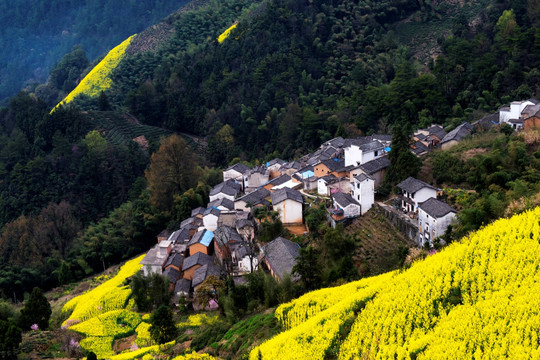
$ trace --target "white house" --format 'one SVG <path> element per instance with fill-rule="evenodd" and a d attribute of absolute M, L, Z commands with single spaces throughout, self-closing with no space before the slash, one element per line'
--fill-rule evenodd
<path fill-rule="evenodd" d="M 353 190 L 352 195 L 354 199 L 361 205 L 361 215 L 365 214 L 374 204 L 374 192 L 375 183 L 374 179 L 369 176 L 365 174 L 360 174 L 353 178 Z"/>
<path fill-rule="evenodd" d="M 233 180 L 227 180 L 215 186 L 210 192 L 209 197 L 210 202 L 217 200 L 221 198 L 226 198 L 232 201 L 234 201 L 241 188 L 240 184 Z"/>
<path fill-rule="evenodd" d="M 401 202 L 402 210 L 406 212 L 417 212 L 419 204 L 431 198 L 437 198 L 437 192 L 441 190 L 432 186 L 420 180 L 410 177 L 398 184 L 397 183 L 397 187 L 401 189 Z"/>
<path fill-rule="evenodd" d="M 511 125 L 515 129 L 519 129 L 523 127 L 523 121 L 522 112 L 526 107 L 530 105 L 534 105 L 538 104 L 538 100 L 533 99 L 522 101 L 515 101 L 511 103 L 509 107 L 500 108 L 499 113 L 499 119 L 500 123 L 505 123 Z"/>
<path fill-rule="evenodd" d="M 250 169 L 249 167 L 241 163 L 237 163 L 223 171 L 223 177 L 224 181 L 230 180 L 230 179 L 238 181 L 240 183 L 244 182 L 243 181 L 243 177 L 244 173 L 248 172 Z"/>
<path fill-rule="evenodd" d="M 357 217 L 361 215 L 361 207 L 360 203 L 353 199 L 351 195 L 338 192 L 332 196 L 333 201 L 334 205 L 337 209 L 342 209 L 344 214 L 344 218 L 352 218 Z"/>
<path fill-rule="evenodd" d="M 248 212 L 252 210 L 253 208 L 268 205 L 271 203 L 267 200 L 270 198 L 271 192 L 264 187 L 260 187 L 254 191 L 239 198 L 234 202 L 234 208 L 237 210 L 247 211 Z"/>
<path fill-rule="evenodd" d="M 353 139 L 349 139 L 345 141 L 344 149 L 345 167 L 350 166 L 357 166 L 372 160 L 376 159 L 384 154 L 384 145 L 380 141 L 365 137 L 366 138 Z"/>
<path fill-rule="evenodd" d="M 154 273 L 161 274 L 163 270 L 163 266 L 166 262 L 169 256 L 169 254 L 172 248 L 172 242 L 168 240 L 164 240 L 157 244 L 149 250 L 145 256 L 141 261 L 143 273 L 146 277 L 147 276 Z"/>
<path fill-rule="evenodd" d="M 283 188 L 272 193 L 271 198 L 274 211 L 278 211 L 280 215 L 280 219 L 283 224 L 297 224 L 303 222 L 302 208 L 303 206 L 303 199 L 302 195 L 299 191 L 288 188 Z"/>
<path fill-rule="evenodd" d="M 431 246 L 433 246 L 433 240 L 438 238 L 443 235 L 456 216 L 456 210 L 445 203 L 433 198 L 431 198 L 420 204 L 418 212 L 418 245 L 423 246 L 427 243 Z"/>
<path fill-rule="evenodd" d="M 209 207 L 205 212 L 203 216 L 203 222 L 205 229 L 212 231 L 214 231 L 217 229 L 217 225 L 221 210 L 215 207 Z"/>
<path fill-rule="evenodd" d="M 270 177 L 270 173 L 266 167 L 261 165 L 254 168 L 250 170 L 244 174 L 244 184 L 247 193 L 247 189 L 250 188 L 254 189 L 265 184 L 269 181 Z"/>

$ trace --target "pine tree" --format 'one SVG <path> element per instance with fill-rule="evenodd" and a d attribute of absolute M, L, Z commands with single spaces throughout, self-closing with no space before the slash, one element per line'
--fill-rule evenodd
<path fill-rule="evenodd" d="M 21 311 L 20 324 L 23 330 L 26 331 L 30 330 L 31 324 L 37 324 L 40 329 L 44 330 L 48 328 L 49 319 L 52 312 L 50 304 L 43 294 L 42 290 L 35 286 L 30 296 L 30 297 Z"/>
<path fill-rule="evenodd" d="M 151 320 L 151 326 L 149 330 L 151 335 L 152 339 L 160 344 L 162 344 L 172 340 L 176 337 L 178 333 L 178 329 L 175 324 L 172 311 L 169 306 L 162 305 L 152 313 Z"/>

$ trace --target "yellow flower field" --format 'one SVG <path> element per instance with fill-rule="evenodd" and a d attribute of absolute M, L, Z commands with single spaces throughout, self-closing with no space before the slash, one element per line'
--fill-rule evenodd
<path fill-rule="evenodd" d="M 98 63 L 81 81 L 74 90 L 69 93 L 51 112 L 59 106 L 64 105 L 72 101 L 77 96 L 83 94 L 93 97 L 97 96 L 101 91 L 105 91 L 111 86 L 112 82 L 111 78 L 109 76 L 112 71 L 124 57 L 125 51 L 133 39 L 137 35 L 133 35 L 121 43 L 121 44 L 110 50 L 103 60 Z"/>
<path fill-rule="evenodd" d="M 229 35 L 231 31 L 237 27 L 237 23 L 235 21 L 235 23 L 223 32 L 217 39 L 219 43 L 222 43 Z"/>
<path fill-rule="evenodd" d="M 534 210 L 498 221 L 449 246 L 441 252 L 413 265 L 407 271 L 390 273 L 337 287 L 311 292 L 276 309 L 277 318 L 287 330 L 251 351 L 249 359 L 291 359 L 335 357 L 342 359 L 462 359 L 485 358 L 540 359 L 540 223 L 540 207 Z"/>

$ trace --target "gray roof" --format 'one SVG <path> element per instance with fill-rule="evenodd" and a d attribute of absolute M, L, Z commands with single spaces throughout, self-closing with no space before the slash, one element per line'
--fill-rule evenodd
<path fill-rule="evenodd" d="M 174 292 L 177 293 L 184 293 L 188 294 L 190 292 L 191 284 L 191 280 L 183 278 L 176 282 Z"/>
<path fill-rule="evenodd" d="M 186 219 L 181 222 L 180 227 L 183 228 L 188 226 L 191 225 L 195 227 L 201 226 L 203 223 L 202 219 L 201 219 L 197 217 L 191 217 L 187 219 Z"/>
<path fill-rule="evenodd" d="M 165 269 L 168 266 L 174 266 L 180 269 L 182 267 L 183 259 L 184 261 L 184 257 L 183 255 L 178 253 L 173 253 L 175 254 L 170 254 L 167 260 L 164 265 Z"/>
<path fill-rule="evenodd" d="M 374 134 L 370 136 L 372 139 L 377 140 L 383 142 L 391 142 L 392 140 L 392 135 L 386 134 Z"/>
<path fill-rule="evenodd" d="M 293 161 L 286 163 L 280 168 L 285 169 L 300 169 L 301 167 L 301 163 L 297 161 Z"/>
<path fill-rule="evenodd" d="M 340 159 L 334 158 L 336 159 L 331 159 L 322 161 L 322 165 L 323 163 L 329 170 L 339 172 L 339 171 L 343 171 L 345 167 L 345 163 L 344 159 Z"/>
<path fill-rule="evenodd" d="M 241 229 L 247 227 L 254 227 L 254 223 L 253 220 L 249 219 L 237 219 L 235 223 L 235 226 L 237 229 Z"/>
<path fill-rule="evenodd" d="M 290 180 L 291 180 L 291 176 L 286 174 L 284 174 L 280 176 L 269 181 L 267 184 L 272 184 L 273 186 L 277 186 L 282 184 Z"/>
<path fill-rule="evenodd" d="M 221 273 L 220 269 L 213 264 L 206 264 L 195 270 L 192 281 L 192 286 L 195 287 L 199 285 L 206 280 L 208 276 L 213 275 L 217 276 L 219 278 Z"/>
<path fill-rule="evenodd" d="M 168 240 L 174 243 L 174 244 L 179 243 L 183 243 L 189 241 L 190 234 L 190 230 L 196 227 L 194 227 L 190 225 L 186 225 L 186 226 L 180 229 L 175 231 L 169 236 Z"/>
<path fill-rule="evenodd" d="M 438 125 L 434 125 L 427 129 L 429 134 L 432 135 L 436 136 L 439 140 L 442 140 L 446 134 L 446 132 L 442 126 Z"/>
<path fill-rule="evenodd" d="M 231 200 L 227 198 L 221 198 L 208 203 L 207 208 L 211 208 L 214 207 L 219 208 L 217 207 L 222 206 L 229 210 L 232 210 L 234 207 L 234 202 Z"/>
<path fill-rule="evenodd" d="M 182 271 L 184 271 L 198 264 L 198 265 L 213 264 L 213 262 L 214 264 L 213 257 L 205 254 L 201 252 L 197 252 L 197 253 L 184 259 L 183 265 L 182 267 Z"/>
<path fill-rule="evenodd" d="M 211 190 L 210 195 L 211 196 L 216 195 L 220 193 L 223 193 L 228 195 L 235 196 L 240 190 L 241 186 L 233 180 L 229 178 L 229 180 L 223 182 L 217 185 Z"/>
<path fill-rule="evenodd" d="M 287 273 L 292 274 L 292 270 L 297 261 L 299 254 L 299 250 L 300 248 L 298 244 L 294 243 L 289 240 L 282 237 L 279 237 L 264 245 L 262 248 L 264 255 L 274 272 L 281 278 Z"/>
<path fill-rule="evenodd" d="M 420 141 L 418 141 L 413 144 L 414 148 L 413 150 L 412 148 L 412 152 L 418 155 L 420 155 L 429 151 L 429 148 L 424 144 Z"/>
<path fill-rule="evenodd" d="M 439 189 L 424 182 L 420 180 L 416 179 L 412 177 L 409 177 L 397 185 L 396 186 L 408 192 L 409 193 L 415 193 L 421 189 L 425 187 L 438 191 Z"/>
<path fill-rule="evenodd" d="M 230 170 L 234 170 L 242 174 L 243 174 L 249 170 L 250 170 L 250 168 L 242 163 L 237 163 L 224 170 L 226 171 Z"/>
<path fill-rule="evenodd" d="M 370 161 L 360 165 L 360 167 L 366 174 L 370 175 L 375 173 L 390 166 L 390 162 L 388 158 L 389 157 L 383 156 Z"/>
<path fill-rule="evenodd" d="M 177 281 L 179 277 L 179 271 L 174 268 L 170 267 L 171 268 L 167 268 L 163 273 L 163 276 L 167 277 L 170 283 L 171 283 L 175 284 Z"/>
<path fill-rule="evenodd" d="M 354 145 L 359 147 L 363 152 L 379 150 L 384 148 L 384 145 L 379 141 L 370 137 L 361 137 L 363 138 L 353 139 L 347 139 L 345 142 L 344 147 L 348 147 Z"/>
<path fill-rule="evenodd" d="M 430 198 L 419 205 L 419 208 L 426 212 L 429 215 L 435 218 L 440 218 L 451 212 L 456 213 L 456 210 L 455 210 L 447 204 L 434 198 Z"/>
<path fill-rule="evenodd" d="M 328 183 L 332 183 L 336 182 L 339 178 L 337 177 L 333 174 L 330 174 L 323 176 L 318 179 L 325 181 L 324 182 L 328 184 Z"/>
<path fill-rule="evenodd" d="M 259 187 L 254 191 L 235 200 L 238 201 L 240 200 L 243 201 L 247 204 L 256 205 L 262 204 L 263 205 L 269 205 L 269 201 L 265 199 L 270 196 L 271 192 L 265 188 L 263 187 Z"/>
<path fill-rule="evenodd" d="M 236 230 L 228 226 L 220 226 L 214 233 L 214 239 L 219 246 L 221 247 L 231 242 L 242 242 L 243 240 Z"/>
<path fill-rule="evenodd" d="M 156 245 L 150 249 L 145 256 L 140 262 L 142 265 L 163 266 L 167 259 L 165 256 L 159 256 L 160 252 L 160 248 Z"/>
<path fill-rule="evenodd" d="M 192 217 L 198 215 L 202 215 L 204 213 L 205 209 L 204 207 L 198 207 L 196 208 L 191 211 L 191 215 Z"/>
<path fill-rule="evenodd" d="M 337 137 L 323 143 L 321 146 L 321 147 L 330 146 L 337 148 L 342 147 L 345 141 L 342 137 Z"/>
<path fill-rule="evenodd" d="M 211 207 L 207 209 L 206 209 L 203 216 L 212 215 L 219 217 L 220 213 L 220 209 L 219 209 L 215 207 Z"/>
<path fill-rule="evenodd" d="M 362 182 L 366 180 L 367 179 L 369 179 L 374 180 L 371 177 L 363 173 L 360 174 L 354 177 L 356 179 L 360 182 Z"/>
<path fill-rule="evenodd" d="M 255 166 L 254 168 L 249 171 L 248 170 L 248 175 L 251 175 L 256 173 L 260 173 L 265 175 L 268 174 L 268 169 L 263 165 L 258 165 L 260 166 Z"/>
<path fill-rule="evenodd" d="M 472 129 L 472 125 L 467 122 L 464 122 L 453 130 L 448 133 L 441 141 L 441 143 L 443 143 L 454 140 L 459 141 L 465 137 L 469 135 Z"/>
<path fill-rule="evenodd" d="M 276 164 L 281 165 L 285 164 L 285 161 L 281 159 L 277 158 L 276 158 L 272 160 L 271 159 L 268 163 L 267 161 L 267 167 L 268 167 L 272 166 Z"/>
<path fill-rule="evenodd" d="M 344 208 L 352 204 L 360 206 L 360 205 L 351 195 L 340 192 L 337 192 L 332 196 L 335 203 L 341 207 L 342 208 Z"/>
<path fill-rule="evenodd" d="M 284 188 L 277 190 L 271 195 L 272 203 L 273 205 L 278 204 L 288 199 L 290 199 L 300 203 L 303 203 L 303 199 L 302 195 L 299 191 L 288 188 Z"/>

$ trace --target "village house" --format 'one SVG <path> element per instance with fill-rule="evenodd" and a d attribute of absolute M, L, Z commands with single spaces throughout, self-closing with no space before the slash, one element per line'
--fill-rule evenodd
<path fill-rule="evenodd" d="M 178 253 L 174 252 L 173 254 L 172 252 L 163 266 L 163 270 L 168 270 L 166 269 L 172 268 L 179 272 L 181 270 L 184 258 L 184 256 L 180 253 Z"/>
<path fill-rule="evenodd" d="M 416 179 L 412 177 L 410 177 L 396 185 L 401 191 L 401 197 L 400 195 L 402 211 L 406 212 L 410 212 L 417 213 L 419 204 L 425 201 L 430 198 L 437 198 L 437 194 L 440 189 L 432 186 L 420 180 Z"/>
<path fill-rule="evenodd" d="M 295 266 L 299 255 L 300 245 L 282 237 L 279 237 L 264 245 L 261 249 L 262 255 L 262 261 L 271 274 L 273 276 L 277 279 L 283 280 L 286 275 L 291 275 L 292 281 L 297 281 L 299 277 L 292 274 L 294 265 Z"/>
<path fill-rule="evenodd" d="M 203 222 L 204 226 L 207 230 L 214 231 L 216 230 L 218 221 L 221 211 L 221 210 L 215 207 L 211 207 L 207 209 L 206 210 L 203 216 Z"/>
<path fill-rule="evenodd" d="M 236 222 L 235 223 L 235 227 L 238 233 L 242 236 L 243 240 L 247 242 L 249 241 L 253 241 L 253 240 L 255 236 L 255 222 L 250 218 L 237 218 Z"/>
<path fill-rule="evenodd" d="M 280 171 L 282 175 L 284 174 L 292 176 L 295 173 L 299 171 L 302 167 L 300 162 L 298 161 L 291 161 L 287 163 L 286 163 L 281 166 Z"/>
<path fill-rule="evenodd" d="M 207 255 L 211 255 L 213 250 L 213 243 L 214 233 L 209 230 L 205 229 L 197 232 L 191 239 L 187 245 L 189 250 L 189 254 L 192 256 L 198 252 L 202 252 L 202 253 Z"/>
<path fill-rule="evenodd" d="M 348 177 L 337 177 L 332 174 L 321 177 L 318 181 L 317 191 L 319 195 L 330 196 L 335 193 L 339 192 L 350 193 L 351 189 L 351 184 Z"/>
<path fill-rule="evenodd" d="M 529 99 L 524 101 L 513 101 L 509 107 L 503 107 L 499 109 L 499 120 L 501 124 L 505 123 L 510 125 L 513 129 L 518 130 L 524 128 L 524 116 L 523 111 L 529 106 L 533 106 L 539 104 L 539 101 L 535 99 Z M 530 108 L 526 110 L 530 112 Z"/>
<path fill-rule="evenodd" d="M 203 218 L 204 212 L 207 209 L 201 206 L 196 208 L 191 211 L 191 217 L 197 217 L 201 219 Z"/>
<path fill-rule="evenodd" d="M 141 261 L 143 273 L 146 277 L 147 276 L 154 273 L 162 274 L 163 270 L 163 267 L 167 260 L 170 252 L 172 248 L 172 244 L 169 240 L 165 240 L 157 244 L 149 250 L 145 256 Z"/>
<path fill-rule="evenodd" d="M 174 244 L 187 244 L 191 238 L 196 232 L 197 228 L 191 225 L 188 225 L 175 231 L 169 236 L 168 240 L 172 242 Z"/>
<path fill-rule="evenodd" d="M 219 278 L 221 274 L 221 269 L 211 263 L 205 264 L 198 268 L 194 271 L 192 280 L 191 285 L 195 293 L 200 285 L 211 275 L 215 276 Z"/>
<path fill-rule="evenodd" d="M 442 150 L 447 150 L 454 146 L 464 138 L 470 135 L 473 129 L 473 126 L 467 122 L 464 122 L 453 130 L 448 133 L 442 140 L 440 145 L 441 145 Z"/>
<path fill-rule="evenodd" d="M 350 178 L 352 183 L 355 177 L 361 174 L 367 175 L 374 180 L 375 184 L 374 185 L 375 189 L 379 187 L 382 183 L 387 170 L 390 166 L 390 162 L 387 156 L 383 156 L 365 163 L 357 167 L 350 171 Z"/>
<path fill-rule="evenodd" d="M 434 198 L 430 198 L 420 204 L 418 212 L 418 237 L 417 241 L 419 246 L 424 246 L 428 243 L 431 248 L 434 240 L 444 235 L 448 227 L 456 217 L 456 210 L 455 210 L 447 204 Z"/>
<path fill-rule="evenodd" d="M 522 112 L 523 124 L 524 130 L 528 131 L 535 128 L 540 130 L 540 103 L 534 105 L 530 105 L 526 106 Z"/>
<path fill-rule="evenodd" d="M 214 260 L 212 256 L 207 255 L 201 252 L 198 252 L 184 259 L 182 267 L 183 274 L 183 278 L 190 280 L 192 280 L 194 275 L 195 270 L 199 268 L 204 265 L 214 264 Z"/>
<path fill-rule="evenodd" d="M 191 227 L 197 228 L 201 226 L 203 226 L 203 220 L 201 217 L 195 216 L 197 217 L 193 216 L 186 219 L 181 222 L 180 227 L 183 228 L 189 226 L 193 226 Z"/>
<path fill-rule="evenodd" d="M 178 304 L 180 297 L 189 298 L 190 294 L 191 286 L 191 280 L 183 278 L 177 281 L 175 285 L 173 296 L 173 303 Z"/>
<path fill-rule="evenodd" d="M 176 269 L 172 267 L 168 267 L 170 268 L 165 269 L 162 274 L 165 278 L 167 278 L 169 285 L 169 292 L 173 292 L 177 281 L 179 280 L 180 276 L 180 272 Z"/>
<path fill-rule="evenodd" d="M 274 178 L 262 186 L 266 189 L 269 190 L 270 190 L 276 186 L 278 186 L 286 183 L 292 179 L 291 175 L 284 174 Z"/>
<path fill-rule="evenodd" d="M 262 186 L 254 191 L 239 198 L 235 200 L 234 207 L 237 210 L 243 210 L 241 211 L 251 212 L 253 208 L 260 207 L 270 205 L 269 198 L 270 200 L 271 192 Z"/>
<path fill-rule="evenodd" d="M 339 192 L 332 195 L 332 197 L 335 209 L 342 210 L 343 212 L 343 216 L 345 219 L 357 217 L 361 215 L 361 207 L 360 203 L 353 199 L 351 195 Z"/>
<path fill-rule="evenodd" d="M 228 226 L 221 226 L 215 231 L 214 236 L 214 249 L 216 257 L 219 263 L 223 265 L 223 263 L 232 259 L 231 248 L 232 244 L 244 242 L 242 238 L 235 229 Z"/>
<path fill-rule="evenodd" d="M 270 173 L 266 167 L 261 165 L 249 170 L 245 175 L 244 173 L 244 178 L 245 192 L 248 193 L 265 184 L 269 181 L 270 177 Z"/>
<path fill-rule="evenodd" d="M 223 179 L 226 183 L 227 180 L 231 180 L 235 181 L 240 184 L 243 185 L 243 180 L 244 174 L 248 172 L 250 169 L 249 167 L 241 163 L 236 163 L 223 171 Z"/>
<path fill-rule="evenodd" d="M 157 243 L 168 239 L 170 235 L 170 232 L 166 229 L 162 231 L 157 235 Z"/>
<path fill-rule="evenodd" d="M 234 202 L 231 200 L 227 198 L 221 198 L 210 202 L 207 204 L 207 208 L 211 208 L 213 207 L 223 211 L 230 210 L 234 209 Z M 203 220 L 204 218 L 205 211 L 203 214 Z"/>
<path fill-rule="evenodd" d="M 233 180 L 227 180 L 215 186 L 211 191 L 209 195 L 210 202 L 222 198 L 226 198 L 232 201 L 234 201 L 237 195 L 241 189 L 241 185 Z"/>
<path fill-rule="evenodd" d="M 365 163 L 381 156 L 384 154 L 384 145 L 380 141 L 372 139 L 368 137 L 356 139 L 346 139 L 344 146 L 344 165 L 356 167 L 357 166 Z"/>
<path fill-rule="evenodd" d="M 342 177 L 347 175 L 348 171 L 345 166 L 345 163 L 343 159 L 334 158 L 334 159 L 325 160 L 313 166 L 315 176 L 320 177 L 318 178 L 331 174 L 337 177 Z"/>
<path fill-rule="evenodd" d="M 269 173 L 270 179 L 276 178 L 282 174 L 281 169 L 281 167 L 286 163 L 283 159 L 276 158 L 266 163 L 266 167 Z"/>
<path fill-rule="evenodd" d="M 371 177 L 367 175 L 362 173 L 354 177 L 352 185 L 353 185 L 352 197 L 360 204 L 361 208 L 361 215 L 365 214 L 372 207 L 375 202 L 374 198 L 375 188 L 374 190 L 375 182 Z"/>
<path fill-rule="evenodd" d="M 301 224 L 303 221 L 303 216 L 302 212 L 303 208 L 303 199 L 302 195 L 299 191 L 287 188 L 283 188 L 278 190 L 271 195 L 273 210 L 279 212 L 281 221 L 284 225 L 291 224 Z"/>

